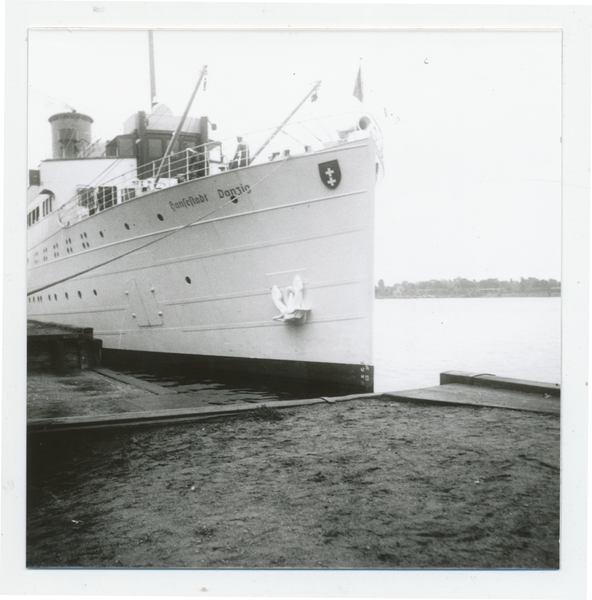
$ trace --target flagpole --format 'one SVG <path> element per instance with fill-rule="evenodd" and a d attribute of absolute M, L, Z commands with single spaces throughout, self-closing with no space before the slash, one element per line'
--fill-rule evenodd
<path fill-rule="evenodd" d="M 156 91 L 155 68 L 154 53 L 153 38 L 153 34 L 152 30 L 148 30 L 149 38 L 149 53 L 150 75 L 150 92 L 151 96 L 150 101 L 151 109 L 153 109 L 156 103 Z"/>
<path fill-rule="evenodd" d="M 360 58 L 359 66 L 355 84 L 353 94 L 363 104 L 363 95 L 362 74 L 362 69 L 361 71 L 362 63 L 362 58 Z"/>

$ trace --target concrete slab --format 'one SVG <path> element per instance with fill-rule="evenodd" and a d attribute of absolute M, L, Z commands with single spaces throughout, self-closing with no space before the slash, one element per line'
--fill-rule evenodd
<path fill-rule="evenodd" d="M 560 384 L 556 383 L 541 382 L 496 376 L 496 375 L 485 373 L 470 373 L 458 371 L 448 371 L 440 374 L 440 385 L 444 385 L 457 383 L 475 386 L 518 391 L 524 392 L 545 394 L 555 396 L 560 396 Z"/>
<path fill-rule="evenodd" d="M 464 384 L 447 384 L 428 388 L 386 393 L 382 396 L 399 401 L 412 402 L 420 404 L 455 405 L 476 406 L 508 409 L 551 414 L 560 414 L 560 402 L 558 397 L 545 394 L 490 388 Z"/>

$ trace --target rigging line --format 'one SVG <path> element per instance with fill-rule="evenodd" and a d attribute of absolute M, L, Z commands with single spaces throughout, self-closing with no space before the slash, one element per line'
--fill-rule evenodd
<path fill-rule="evenodd" d="M 77 208 L 78 204 L 74 204 L 75 200 L 78 203 L 79 195 L 77 191 L 76 195 L 59 207 L 51 211 L 47 216 L 52 213 L 56 214 L 57 221 L 62 229 L 65 227 L 61 221 L 61 216 L 68 216 L 69 212 Z M 91 187 L 95 180 L 105 174 L 109 170 L 114 168 L 118 162 L 124 159 L 120 158 L 118 160 L 108 167 L 91 181 L 89 185 L 83 187 Z M 31 251 L 39 247 L 50 239 L 55 234 L 51 234 L 38 242 L 27 251 Z M 106 182 L 104 183 L 109 183 L 110 180 Z"/>
<path fill-rule="evenodd" d="M 128 255 L 143 249 L 150 245 L 161 241 L 172 235 L 180 232 L 185 229 L 193 226 L 217 212 L 229 204 L 238 202 L 238 196 L 231 199 L 214 210 L 191 223 L 187 224 L 143 245 L 122 254 L 99 264 L 74 274 L 31 291 L 27 293 L 27 297 L 45 290 L 49 288 L 80 276 L 116 261 Z M 278 165 L 278 166 L 265 176 L 251 186 L 251 191 L 259 185 L 278 170 L 290 158 L 287 155 Z"/>
<path fill-rule="evenodd" d="M 135 252 L 143 249 L 150 245 L 163 240 L 170 236 L 196 224 L 200 221 L 210 216 L 220 210 L 233 201 L 231 199 L 210 213 L 201 217 L 197 220 L 172 231 L 158 238 L 131 250 L 106 261 L 74 274 L 27 293 L 27 297 L 59 284 L 83 275 L 96 269 L 116 261 Z"/>
<path fill-rule="evenodd" d="M 137 167 L 107 180 L 100 179 L 110 170 L 114 168 L 120 162 L 130 157 L 118 157 L 117 160 L 100 173 L 92 180 L 83 187 L 87 188 L 96 187 L 92 185 L 99 180 L 104 186 L 117 180 L 122 179 L 124 183 L 127 182 L 128 178 L 138 178 L 131 175 L 137 174 Z M 77 207 L 78 193 L 77 193 L 56 210 L 61 211 L 66 208 L 69 209 Z M 186 149 L 177 152 L 170 155 L 172 157 L 176 156 L 175 162 L 182 160 Z M 163 159 L 157 159 L 141 166 L 141 168 L 153 167 Z M 189 148 L 198 151 L 203 147 L 205 151 L 208 144 L 207 142 Z"/>
<path fill-rule="evenodd" d="M 105 168 L 102 172 L 98 173 L 85 187 L 90 187 L 95 181 L 100 180 L 111 170 L 127 157 L 105 157 L 103 158 L 112 158 L 116 158 L 113 163 Z M 73 198 L 68 201 L 71 202 Z M 132 172 L 133 170 L 128 171 Z M 102 158 L 104 157 L 100 157 L 98 158 Z"/>
<path fill-rule="evenodd" d="M 93 185 L 98 179 L 98 183 L 109 183 L 111 180 L 104 181 L 101 179 L 120 162 L 124 160 L 124 157 L 118 157 L 112 164 L 105 168 L 102 172 L 98 174 L 89 182 L 83 186 L 86 188 L 93 187 Z M 61 211 L 65 209 L 69 209 L 76 205 L 73 203 L 78 201 L 79 194 L 77 193 L 73 196 L 61 206 L 56 210 Z M 112 178 L 113 179 L 117 179 L 119 176 Z M 133 170 L 129 171 L 132 172 Z"/>
<path fill-rule="evenodd" d="M 300 139 L 296 137 L 288 132 L 284 130 L 283 131 L 279 133 L 283 133 L 286 137 L 290 138 L 295 141 L 295 142 L 301 146 L 307 146 L 307 144 Z M 308 130 L 304 130 L 312 134 L 315 138 L 314 134 Z M 320 141 L 321 141 L 318 137 L 316 138 Z M 299 134 L 302 135 L 302 133 Z"/>
<path fill-rule="evenodd" d="M 61 227 L 64 228 L 70 226 L 62 224 L 62 219 L 65 219 L 78 208 L 79 196 L 79 191 L 74 196 L 56 210 L 58 214 L 58 220 Z M 83 187 L 95 189 L 99 185 L 92 186 L 97 180 L 105 175 L 109 170 L 113 168 L 126 157 L 119 157 L 116 161 L 99 174 L 90 182 Z M 122 178 L 124 183 L 128 182 L 128 177 L 132 174 L 137 174 L 137 166 L 136 168 L 107 180 L 97 182 L 101 183 L 105 186 Z M 184 159 L 185 150 L 176 153 L 170 156 L 177 156 L 176 162 Z M 188 149 L 195 150 L 202 148 L 207 149 L 208 143 L 204 143 Z M 53 236 L 49 236 L 36 244 L 32 249 L 36 248 Z M 144 167 L 157 164 L 162 159 L 158 159 L 142 166 Z"/>
<path fill-rule="evenodd" d="M 313 136 L 318 141 L 322 143 L 322 139 L 308 126 L 306 125 L 304 121 L 301 121 L 297 123 L 294 123 L 300 125 L 303 130 Z M 328 139 L 331 139 L 331 135 L 326 131 L 322 123 L 321 123 L 320 127 L 324 130 L 323 131 Z"/>

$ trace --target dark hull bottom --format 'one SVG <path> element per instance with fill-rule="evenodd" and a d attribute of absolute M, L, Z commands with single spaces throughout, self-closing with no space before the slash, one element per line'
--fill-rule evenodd
<path fill-rule="evenodd" d="M 215 380 L 231 385 L 274 392 L 284 395 L 303 398 L 356 393 L 367 393 L 373 391 L 374 366 L 359 365 L 222 357 L 214 357 L 125 350 L 102 349 L 102 361 L 105 366 L 115 369 L 134 369 L 164 377 L 174 375 L 179 375 L 198 380 Z"/>

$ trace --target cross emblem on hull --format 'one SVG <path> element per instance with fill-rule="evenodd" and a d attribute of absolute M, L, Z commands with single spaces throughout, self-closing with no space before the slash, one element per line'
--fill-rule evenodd
<path fill-rule="evenodd" d="M 330 189 L 336 189 L 340 183 L 341 179 L 341 172 L 339 164 L 337 160 L 335 160 L 318 164 L 321 179 L 326 187 Z"/>

